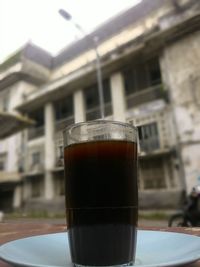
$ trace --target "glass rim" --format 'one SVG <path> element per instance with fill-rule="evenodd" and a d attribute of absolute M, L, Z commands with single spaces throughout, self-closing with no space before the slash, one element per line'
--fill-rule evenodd
<path fill-rule="evenodd" d="M 74 127 L 80 127 L 78 126 L 88 125 L 96 123 L 98 124 L 105 123 L 110 123 L 123 126 L 132 128 L 133 130 L 137 132 L 137 127 L 125 122 L 110 120 L 101 119 L 99 120 L 93 120 L 82 122 L 74 123 L 69 125 L 65 127 L 64 126 L 63 133 L 63 134 L 68 131 Z"/>

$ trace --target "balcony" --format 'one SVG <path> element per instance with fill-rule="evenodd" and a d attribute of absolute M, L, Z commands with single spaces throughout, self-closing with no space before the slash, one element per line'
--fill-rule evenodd
<path fill-rule="evenodd" d="M 63 131 L 66 126 L 70 126 L 69 125 L 74 123 L 74 116 L 71 116 L 57 121 L 55 122 L 55 126 L 56 132 L 61 131 Z"/>
<path fill-rule="evenodd" d="M 141 152 L 150 153 L 153 151 L 158 150 L 160 149 L 160 145 L 159 140 L 157 136 L 149 138 L 146 140 L 140 140 L 140 148 Z"/>
<path fill-rule="evenodd" d="M 149 109 L 146 113 L 138 112 L 137 116 L 135 115 L 127 120 L 127 122 L 135 126 L 137 126 L 138 130 L 139 145 L 140 155 L 143 156 L 148 156 L 162 154 L 167 154 L 171 152 L 176 144 L 176 140 L 174 134 L 173 123 L 173 119 L 172 114 L 168 107 L 164 106 L 160 106 L 158 110 L 153 109 Z"/>
<path fill-rule="evenodd" d="M 16 183 L 22 180 L 20 179 L 22 178 L 20 173 L 18 172 L 12 172 L 4 171 L 0 171 L 0 184 L 3 183 L 7 184 L 8 183 Z"/>
<path fill-rule="evenodd" d="M 86 119 L 87 121 L 92 120 L 98 119 L 101 118 L 100 109 L 99 105 L 98 107 L 93 108 L 86 111 Z M 111 103 L 108 103 L 104 104 L 105 117 L 106 116 L 110 116 L 112 113 L 112 105 Z"/>
<path fill-rule="evenodd" d="M 29 129 L 28 134 L 28 140 L 30 140 L 38 138 L 42 136 L 44 136 L 44 126 L 40 127 L 34 127 Z"/>
<path fill-rule="evenodd" d="M 38 145 L 36 146 L 32 146 L 28 148 L 27 154 L 25 160 L 25 172 L 26 174 L 31 175 L 42 174 L 44 171 L 44 146 Z"/>
<path fill-rule="evenodd" d="M 27 172 L 29 175 L 42 174 L 44 171 L 44 162 L 41 162 L 37 164 L 31 164 L 28 168 Z"/>
<path fill-rule="evenodd" d="M 0 139 L 3 139 L 13 135 L 14 134 L 18 132 L 22 131 L 22 130 L 34 125 L 34 121 L 28 118 L 29 117 L 22 116 L 22 115 L 12 111 L 10 112 L 0 111 Z M 5 104 L 5 101 L 4 102 Z"/>
<path fill-rule="evenodd" d="M 61 168 L 62 169 L 63 169 L 64 163 L 63 147 L 64 147 L 63 141 L 63 137 L 62 130 L 55 132 L 55 169 L 57 170 Z M 70 122 L 70 121 L 71 120 L 67 121 Z"/>
<path fill-rule="evenodd" d="M 160 145 L 158 129 L 158 124 L 155 120 L 155 122 L 153 122 L 139 126 L 138 127 L 138 133 L 139 141 L 140 151 L 146 154 L 147 153 L 151 153 L 156 150 L 160 150 Z"/>
<path fill-rule="evenodd" d="M 136 106 L 159 99 L 163 99 L 167 102 L 168 101 L 167 92 L 167 91 L 163 89 L 163 85 L 161 84 L 160 84 L 153 87 L 151 87 L 127 96 L 126 98 L 127 102 L 127 108 L 131 108 Z"/>

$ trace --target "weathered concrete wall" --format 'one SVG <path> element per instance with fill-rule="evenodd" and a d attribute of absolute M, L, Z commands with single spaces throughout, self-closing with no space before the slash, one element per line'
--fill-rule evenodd
<path fill-rule="evenodd" d="M 200 186 L 200 144 L 192 144 L 188 145 L 184 145 L 182 149 L 182 153 L 184 166 L 186 178 L 187 178 L 186 181 L 187 191 L 190 192 L 193 186 L 199 184 Z"/>
<path fill-rule="evenodd" d="M 47 212 L 50 214 L 65 214 L 65 202 L 64 197 L 58 197 L 51 200 L 47 200 L 43 198 L 29 199 L 25 204 L 24 209 L 23 207 L 24 212 L 31 213 L 31 212 L 36 213 Z"/>
<path fill-rule="evenodd" d="M 175 189 L 177 190 L 151 190 L 143 191 L 139 192 L 139 208 L 142 209 L 176 209 L 180 207 L 181 209 L 183 202 L 183 191 L 179 190 Z"/>
<path fill-rule="evenodd" d="M 156 190 L 156 191 L 151 190 L 149 191 L 143 191 L 139 192 L 139 208 L 142 209 L 156 209 L 154 208 L 163 209 L 176 209 L 180 207 L 182 207 L 183 199 L 183 193 L 180 189 L 180 191 L 174 190 L 159 190 L 161 191 Z M 31 199 L 27 200 L 23 209 L 26 212 L 31 212 L 35 213 L 46 212 L 54 214 L 58 214 L 65 213 L 65 204 L 64 197 L 56 197 L 52 200 L 46 200 L 43 198 L 39 198 Z"/>
<path fill-rule="evenodd" d="M 198 31 L 170 45 L 165 48 L 161 59 L 161 63 L 163 74 L 163 79 L 170 93 L 172 104 L 172 109 L 174 114 L 175 130 L 177 133 L 177 141 L 180 145 L 183 164 L 186 181 L 187 191 L 189 192 L 194 185 L 198 183 L 198 178 L 200 175 L 200 48 L 200 31 Z"/>

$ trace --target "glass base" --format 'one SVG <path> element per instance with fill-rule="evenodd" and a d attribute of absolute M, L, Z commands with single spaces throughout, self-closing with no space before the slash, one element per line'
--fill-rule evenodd
<path fill-rule="evenodd" d="M 128 263 L 116 265 L 110 265 L 102 266 L 96 265 L 96 266 L 82 265 L 74 263 L 73 264 L 74 267 L 121 267 L 130 266 L 134 266 L 134 263 L 132 262 L 130 262 Z"/>

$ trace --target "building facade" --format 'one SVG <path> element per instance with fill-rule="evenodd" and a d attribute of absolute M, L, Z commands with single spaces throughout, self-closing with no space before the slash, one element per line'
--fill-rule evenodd
<path fill-rule="evenodd" d="M 200 1 L 185 0 L 153 1 L 144 0 L 139 4 L 115 17 L 91 33 L 91 37 L 99 36 L 98 50 L 101 57 L 105 111 L 106 118 L 130 123 L 138 126 L 139 149 L 140 153 L 139 162 L 139 195 L 141 208 L 174 208 L 180 204 L 183 192 L 189 192 L 193 186 L 199 182 L 200 172 L 200 54 L 199 46 L 200 42 Z M 7 152 L 7 163 L 11 156 L 16 158 L 13 162 L 13 169 L 20 166 L 19 177 L 20 182 L 13 185 L 13 192 L 19 192 L 17 197 L 12 198 L 14 207 L 21 206 L 29 210 L 47 209 L 53 212 L 64 209 L 64 185 L 62 129 L 73 122 L 80 122 L 89 120 L 100 119 L 100 109 L 96 79 L 95 58 L 95 53 L 87 38 L 83 38 L 65 49 L 55 57 L 51 57 L 49 54 L 32 44 L 26 45 L 20 52 L 20 64 L 22 64 L 17 82 L 12 82 L 15 98 L 17 94 L 17 84 L 23 84 L 20 101 L 15 101 L 11 96 L 8 102 L 15 102 L 13 109 L 35 120 L 35 126 L 1 142 L 0 167 L 2 159 Z M 4 82 L 17 71 L 12 71 L 15 65 L 11 64 L 2 71 L 3 77 L 0 81 L 2 85 L 2 95 L 11 90 L 9 86 Z M 14 142 L 17 147 L 14 154 L 12 145 L 10 151 L 4 144 Z M 7 188 L 4 180 L 0 177 L 0 188 Z M 3 166 L 4 172 L 9 170 Z M 15 141 L 20 138 L 19 144 Z M 1 194 L 2 199 L 6 197 Z"/>

